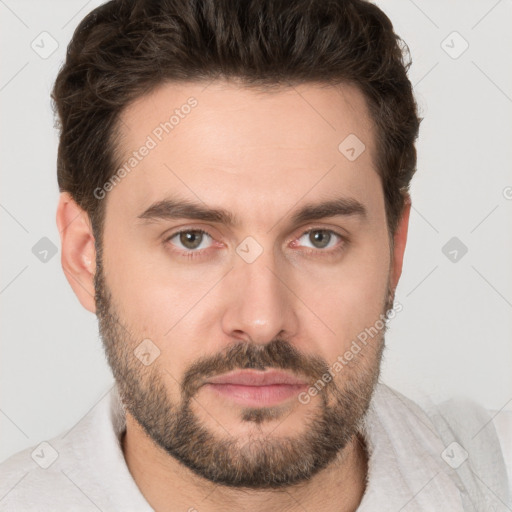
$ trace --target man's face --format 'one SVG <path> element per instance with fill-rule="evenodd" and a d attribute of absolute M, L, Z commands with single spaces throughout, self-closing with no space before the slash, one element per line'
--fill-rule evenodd
<path fill-rule="evenodd" d="M 108 192 L 102 256 L 96 271 L 97 314 L 107 354 L 128 412 L 158 445 L 202 477 L 231 486 L 276 487 L 306 480 L 337 457 L 355 433 L 366 410 L 377 379 L 385 329 L 357 351 L 351 348 L 360 333 L 373 326 L 392 304 L 390 280 L 390 250 L 381 182 L 372 160 L 375 153 L 375 135 L 362 94 L 354 87 L 319 87 L 310 84 L 269 93 L 256 92 L 223 82 L 214 82 L 206 88 L 206 84 L 168 84 L 131 104 L 122 116 L 119 156 L 122 165 L 138 150 L 137 164 Z M 207 383 L 211 379 L 241 369 L 284 371 L 302 384 L 248 387 Z M 183 207 L 171 207 L 164 201 L 195 203 L 199 208 L 225 210 L 233 222 L 219 216 L 195 216 Z M 296 217 L 306 207 L 345 199 L 344 209 Z M 333 379 L 319 392 L 308 390 L 330 367 Z M 179 108 L 179 120 L 168 134 L 159 124 L 166 121 Z M 198 103 L 191 108 L 181 108 L 191 96 Z M 351 349 L 354 358 L 343 357 Z"/>

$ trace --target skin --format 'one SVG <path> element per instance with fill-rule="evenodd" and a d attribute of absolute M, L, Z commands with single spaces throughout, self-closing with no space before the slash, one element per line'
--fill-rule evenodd
<path fill-rule="evenodd" d="M 166 84 L 134 102 L 122 113 L 120 156 L 122 161 L 143 144 L 149 134 L 192 95 L 199 105 L 139 163 L 137 167 L 108 193 L 103 242 L 103 273 L 115 310 L 131 344 L 149 337 L 161 351 L 153 366 L 134 365 L 143 380 L 152 372 L 160 378 L 169 401 L 180 403 L 180 383 L 187 369 L 202 357 L 220 354 L 237 341 L 263 346 L 280 336 L 307 358 L 317 357 L 331 366 L 365 328 L 373 325 L 384 309 L 389 290 L 394 291 L 401 274 L 410 210 L 409 199 L 390 247 L 382 185 L 374 165 L 375 135 L 363 95 L 353 86 L 330 87 L 308 84 L 265 93 L 247 89 L 233 82 L 217 81 L 210 84 Z M 355 436 L 329 465 L 306 480 L 289 487 L 258 489 L 237 488 L 216 484 L 196 474 L 156 445 L 128 411 L 123 449 L 129 469 L 145 498 L 156 511 L 306 510 L 355 511 L 365 491 L 367 460 L 362 437 Z M 306 432 L 307 418 L 319 413 L 321 400 L 315 395 L 307 406 L 291 399 L 276 418 L 258 424 L 241 420 L 241 409 L 203 387 L 198 390 L 190 407 L 200 423 L 219 439 L 229 436 L 244 445 L 248 438 L 297 439 Z M 95 289 L 96 257 L 93 232 L 87 214 L 64 192 L 56 214 L 62 242 L 62 267 L 82 306 L 96 314 Z M 171 195 L 230 210 L 240 221 L 233 228 L 221 223 L 182 219 L 150 221 L 137 218 L 147 207 Z M 294 226 L 289 222 L 294 211 L 305 204 L 342 197 L 354 198 L 366 207 L 366 218 L 351 216 L 330 217 Z M 335 377 L 335 385 L 343 392 L 348 382 L 365 373 L 377 377 L 384 332 Z M 188 258 L 179 237 L 164 241 L 183 228 L 209 232 L 200 247 L 201 257 Z M 355 161 L 349 161 L 337 148 L 348 134 L 356 134 L 367 148 Z M 334 236 L 327 249 L 316 248 L 305 232 L 310 229 L 338 231 L 348 242 Z M 264 250 L 250 265 L 235 250 L 250 235 Z"/>

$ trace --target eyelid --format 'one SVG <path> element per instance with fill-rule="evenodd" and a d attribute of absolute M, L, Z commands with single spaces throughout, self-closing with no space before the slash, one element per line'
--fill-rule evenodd
<path fill-rule="evenodd" d="M 299 236 L 295 236 L 287 243 L 291 243 L 314 231 L 325 231 L 338 237 L 340 241 L 336 246 L 328 249 L 318 249 L 306 247 L 302 251 L 309 255 L 313 255 L 323 256 L 334 255 L 343 250 L 350 241 L 348 236 L 340 232 L 342 229 L 337 230 L 326 226 L 318 225 L 301 230 Z M 198 227 L 184 226 L 168 235 L 164 235 L 163 243 L 166 244 L 175 237 L 184 232 L 198 232 L 208 236 L 215 243 L 219 244 L 214 237 L 205 229 Z M 174 249 L 171 251 L 185 257 L 201 257 L 206 255 L 213 247 L 209 247 L 205 249 L 193 250 L 184 250 Z"/>
<path fill-rule="evenodd" d="M 187 228 L 181 228 L 174 232 L 168 235 L 164 235 L 164 237 L 163 242 L 166 243 L 170 241 L 170 240 L 183 233 L 194 232 L 200 233 L 204 235 L 206 235 L 214 241 L 215 241 L 215 239 L 209 232 L 204 229 L 200 228 L 189 228 L 185 227 Z M 189 252 L 201 252 L 199 251 L 186 251 Z"/>
<path fill-rule="evenodd" d="M 324 231 L 329 233 L 339 238 L 340 239 L 340 243 L 345 244 L 349 242 L 348 236 L 334 229 L 323 226 L 315 226 L 302 231 L 300 235 L 292 239 L 292 243 L 295 241 L 312 232 L 319 231 Z M 305 249 L 311 252 L 326 253 L 331 253 L 337 251 L 335 250 L 340 248 L 337 246 L 329 249 L 319 249 L 307 248 Z"/>
<path fill-rule="evenodd" d="M 185 227 L 173 228 L 165 232 L 161 237 L 164 243 L 178 235 L 184 232 L 200 232 L 209 236 L 212 240 L 216 240 L 209 230 L 212 230 L 211 226 L 206 228 L 202 227 L 186 226 Z"/>

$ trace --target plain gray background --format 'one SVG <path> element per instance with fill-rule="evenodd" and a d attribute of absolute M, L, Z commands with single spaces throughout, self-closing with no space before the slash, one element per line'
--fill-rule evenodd
<path fill-rule="evenodd" d="M 410 73 L 423 118 L 418 145 L 418 170 L 411 187 L 413 203 L 403 274 L 396 295 L 404 310 L 392 321 L 388 332 L 382 380 L 416 400 L 428 395 L 434 402 L 454 395 L 466 395 L 494 410 L 512 409 L 512 172 L 512 82 L 510 62 L 512 5 L 510 0 L 448 1 L 393 0 L 377 2 L 393 21 L 397 33 L 408 43 L 414 61 Z M 114 380 L 106 364 L 97 331 L 96 317 L 82 308 L 64 277 L 60 264 L 60 243 L 55 218 L 58 195 L 56 172 L 57 135 L 48 96 L 75 26 L 100 1 L 26 1 L 0 0 L 2 60 L 0 80 L 2 185 L 0 196 L 2 239 L 0 287 L 1 312 L 0 425 L 1 434 L 0 461 L 9 455 L 69 429 L 95 405 L 111 387 Z M 57 247 L 57 254 L 48 253 L 46 263 L 36 257 L 45 237 Z"/>

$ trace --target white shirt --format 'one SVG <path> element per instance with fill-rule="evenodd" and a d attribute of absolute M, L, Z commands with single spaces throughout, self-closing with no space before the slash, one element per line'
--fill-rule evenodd
<path fill-rule="evenodd" d="M 489 413 L 477 405 L 449 403 L 427 416 L 418 405 L 386 385 L 379 383 L 376 388 L 364 424 L 363 432 L 369 452 L 367 487 L 357 512 L 406 512 L 511 511 L 512 468 L 512 412 L 502 411 L 493 418 Z M 101 511 L 148 512 L 152 510 L 134 481 L 126 464 L 120 442 L 125 426 L 124 414 L 116 385 L 78 424 L 65 434 L 15 454 L 0 465 L 0 511 L 19 512 Z M 443 416 L 450 420 L 447 424 L 439 419 Z"/>

